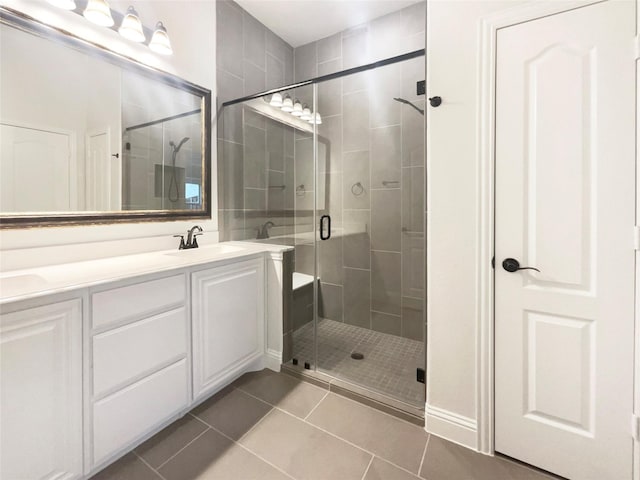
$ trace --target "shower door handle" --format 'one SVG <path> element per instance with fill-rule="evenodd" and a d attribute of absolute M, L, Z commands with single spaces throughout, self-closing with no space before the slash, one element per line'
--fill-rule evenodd
<path fill-rule="evenodd" d="M 328 215 L 323 215 L 320 219 L 320 239 L 323 240 L 328 240 L 331 236 L 331 217 Z M 326 229 L 325 231 L 325 227 L 326 225 Z"/>

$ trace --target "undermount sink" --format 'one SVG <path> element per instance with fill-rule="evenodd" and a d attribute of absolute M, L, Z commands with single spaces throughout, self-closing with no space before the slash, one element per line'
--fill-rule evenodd
<path fill-rule="evenodd" d="M 174 252 L 168 253 L 165 255 L 169 256 L 188 259 L 189 258 L 214 257 L 217 255 L 222 255 L 241 251 L 244 249 L 238 246 L 217 244 L 199 248 L 179 250 Z"/>

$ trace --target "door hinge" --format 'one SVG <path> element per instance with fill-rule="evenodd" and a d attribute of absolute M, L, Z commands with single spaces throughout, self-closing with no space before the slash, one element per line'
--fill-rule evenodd
<path fill-rule="evenodd" d="M 640 58 L 640 36 L 636 36 L 634 39 L 634 50 L 635 60 L 639 60 Z"/>
<path fill-rule="evenodd" d="M 634 229 L 634 248 L 637 252 L 638 251 L 640 250 L 640 226 L 635 226 Z"/>
<path fill-rule="evenodd" d="M 634 415 L 632 417 L 632 436 L 633 438 L 636 442 L 640 442 L 640 416 Z"/>

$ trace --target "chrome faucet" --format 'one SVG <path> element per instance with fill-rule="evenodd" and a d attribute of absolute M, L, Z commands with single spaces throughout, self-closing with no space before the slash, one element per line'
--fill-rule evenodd
<path fill-rule="evenodd" d="M 187 231 L 187 241 L 185 242 L 183 235 L 174 235 L 174 237 L 178 237 L 181 239 L 179 247 L 180 250 L 187 249 L 198 248 L 199 246 L 197 242 L 197 236 L 202 234 L 203 229 L 200 226 L 196 225 Z M 197 230 L 198 233 L 193 233 Z"/>
<path fill-rule="evenodd" d="M 276 225 L 271 221 L 266 221 L 261 227 L 257 227 L 257 239 L 268 239 L 269 237 L 269 229 Z"/>

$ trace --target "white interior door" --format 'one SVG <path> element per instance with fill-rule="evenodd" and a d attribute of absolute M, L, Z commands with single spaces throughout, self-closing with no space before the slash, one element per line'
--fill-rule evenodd
<path fill-rule="evenodd" d="M 88 134 L 86 138 L 86 209 L 94 211 L 107 211 L 120 210 L 121 174 L 120 159 L 111 155 L 110 148 L 110 132 L 108 128 L 101 131 Z"/>
<path fill-rule="evenodd" d="M 75 176 L 71 145 L 73 140 L 68 134 L 21 126 L 2 124 L 0 128 L 1 161 L 0 166 L 0 212 L 62 212 L 74 210 L 76 205 L 76 197 L 74 189 Z"/>
<path fill-rule="evenodd" d="M 634 142 L 635 57 L 632 49 L 635 32 L 635 1 L 607 1 L 498 30 L 497 39 L 496 142 L 495 349 L 495 450 L 571 479 L 631 479 L 632 461 L 631 416 L 632 412 L 634 312 L 634 251 L 633 238 L 635 191 Z M 541 271 L 523 270 L 510 273 L 501 264 L 507 258 L 517 259 L 522 266 L 535 266 Z"/>

